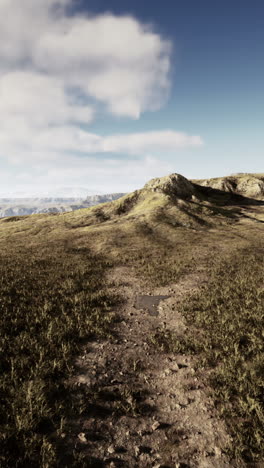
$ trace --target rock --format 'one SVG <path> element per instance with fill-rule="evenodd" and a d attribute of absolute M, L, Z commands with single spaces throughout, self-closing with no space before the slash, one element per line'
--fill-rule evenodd
<path fill-rule="evenodd" d="M 218 457 L 218 458 L 222 456 L 222 452 L 220 448 L 218 447 L 214 447 L 214 452 L 216 457 Z"/>
<path fill-rule="evenodd" d="M 171 366 L 171 370 L 175 372 L 179 370 L 179 367 L 177 363 L 173 363 Z"/>
<path fill-rule="evenodd" d="M 186 408 L 188 405 L 189 404 L 187 399 L 185 400 L 184 398 L 183 400 L 179 402 L 181 408 Z"/>
<path fill-rule="evenodd" d="M 151 428 L 154 432 L 160 425 L 161 424 L 157 421 L 156 421 L 152 424 Z"/>
<path fill-rule="evenodd" d="M 156 178 L 149 181 L 144 187 L 144 189 L 153 191 L 162 192 L 171 196 L 175 196 L 184 199 L 191 199 L 195 192 L 195 188 L 193 184 L 186 178 L 179 174 L 175 173 L 161 178 Z"/>
<path fill-rule="evenodd" d="M 83 443 L 87 443 L 87 439 L 86 438 L 85 433 L 81 432 L 83 433 L 79 433 L 78 435 L 78 439 Z"/>
<path fill-rule="evenodd" d="M 80 386 L 80 384 L 89 385 L 91 384 L 91 380 L 89 376 L 84 374 L 77 376 L 76 379 L 77 382 Z"/>
<path fill-rule="evenodd" d="M 257 198 L 264 199 L 264 180 L 262 174 L 234 174 L 234 175 L 221 178 L 216 178 L 203 180 L 199 181 L 200 185 L 231 193 L 235 193 L 246 197 L 253 198 Z"/>
<path fill-rule="evenodd" d="M 115 451 L 115 449 L 113 445 L 110 445 L 107 450 L 109 454 L 113 454 Z"/>
<path fill-rule="evenodd" d="M 140 448 L 137 446 L 135 446 L 134 449 L 135 455 L 138 456 L 140 452 Z"/>

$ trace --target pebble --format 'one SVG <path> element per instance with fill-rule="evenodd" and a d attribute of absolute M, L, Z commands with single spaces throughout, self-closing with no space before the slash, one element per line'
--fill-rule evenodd
<path fill-rule="evenodd" d="M 107 450 L 109 454 L 113 454 L 115 451 L 115 449 L 113 445 L 110 445 Z"/>
<path fill-rule="evenodd" d="M 160 425 L 161 424 L 157 421 L 156 421 L 152 424 L 151 428 L 154 432 Z"/>
<path fill-rule="evenodd" d="M 91 383 L 91 379 L 86 375 L 81 375 L 77 377 L 78 379 L 78 384 L 83 384 L 90 385 Z"/>
<path fill-rule="evenodd" d="M 83 443 L 87 443 L 87 439 L 86 438 L 85 433 L 81 432 L 83 433 L 79 433 L 78 435 L 78 439 Z"/>
<path fill-rule="evenodd" d="M 214 447 L 214 452 L 216 457 L 221 457 L 222 453 L 221 449 L 218 447 Z"/>
<path fill-rule="evenodd" d="M 140 448 L 137 446 L 134 447 L 135 454 L 137 457 L 140 451 Z"/>
<path fill-rule="evenodd" d="M 177 363 L 175 363 L 171 366 L 171 370 L 174 371 L 178 371 L 179 369 L 179 367 Z"/>

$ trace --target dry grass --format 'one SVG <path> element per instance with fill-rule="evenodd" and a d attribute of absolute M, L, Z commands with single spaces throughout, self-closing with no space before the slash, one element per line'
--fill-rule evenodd
<path fill-rule="evenodd" d="M 28 248 L 21 246 L 14 249 L 10 244 L 5 252 L 2 248 L 0 273 L 1 277 L 0 293 L 1 301 L 0 327 L 2 336 L 0 352 L 1 392 L 1 448 L 0 465 L 7 467 L 22 467 L 37 466 L 48 467 L 60 465 L 61 456 L 59 440 L 65 426 L 69 427 L 69 422 L 74 415 L 82 413 L 94 397 L 89 394 L 83 395 L 83 390 L 77 391 L 66 383 L 73 369 L 73 358 L 79 353 L 83 342 L 98 336 L 110 337 L 110 327 L 115 317 L 110 311 L 118 299 L 106 289 L 105 274 L 111 265 L 102 257 L 93 255 L 88 249 L 74 249 L 69 244 L 56 246 L 55 243 L 41 247 Z M 78 457 L 73 451 L 68 460 L 69 466 L 78 466 Z"/>
<path fill-rule="evenodd" d="M 199 366 L 213 369 L 210 375 L 210 383 L 214 390 L 215 404 L 221 414 L 226 420 L 233 438 L 233 443 L 230 449 L 230 456 L 234 458 L 239 465 L 241 459 L 248 463 L 258 463 L 263 461 L 264 457 L 263 434 L 264 430 L 263 383 L 264 364 L 263 327 L 264 295 L 263 281 L 264 261 L 264 246 L 263 239 L 253 241 L 251 246 L 243 249 L 226 260 L 215 259 L 210 268 L 210 281 L 206 286 L 187 300 L 179 310 L 185 317 L 189 326 L 189 333 L 183 337 L 179 337 L 169 330 L 159 330 L 151 339 L 152 343 L 164 350 L 179 353 L 193 353 L 199 355 Z"/>
<path fill-rule="evenodd" d="M 0 325 L 2 336 L 1 353 L 1 465 L 6 467 L 61 466 L 61 434 L 66 426 L 69 431 L 72 414 L 83 414 L 96 395 L 76 391 L 67 384 L 74 358 L 79 352 L 83 343 L 92 338 L 101 336 L 110 337 L 115 315 L 111 312 L 118 301 L 106 279 L 106 274 L 112 266 L 128 265 L 147 287 L 167 285 L 178 280 L 184 273 L 201 269 L 213 272 L 209 287 L 196 297 L 196 302 L 186 303 L 183 313 L 199 327 L 204 328 L 204 341 L 200 344 L 201 364 L 215 366 L 214 382 L 217 401 L 236 438 L 236 457 L 242 456 L 247 460 L 260 460 L 260 431 L 263 421 L 260 409 L 260 373 L 263 365 L 260 354 L 260 324 L 263 296 L 261 292 L 261 243 L 263 216 L 260 208 L 250 210 L 250 223 L 241 222 L 241 213 L 237 206 L 222 206 L 214 201 L 195 200 L 179 203 L 162 194 L 140 192 L 108 204 L 65 214 L 9 218 L 0 221 L 1 275 L 0 296 L 1 304 Z M 72 448 L 68 459 L 62 466 L 86 466 Z M 194 352 L 197 344 L 190 336 L 183 345 Z M 164 342 L 171 346 L 174 338 L 170 336 Z M 237 257 L 235 253 L 243 250 L 243 256 Z M 228 405 L 223 405 L 224 399 L 228 399 Z M 215 267 L 211 267 L 213 257 Z"/>

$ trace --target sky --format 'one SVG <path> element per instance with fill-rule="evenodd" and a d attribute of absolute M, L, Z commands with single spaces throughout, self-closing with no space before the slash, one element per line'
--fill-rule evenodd
<path fill-rule="evenodd" d="M 127 192 L 142 187 L 148 180 L 175 172 L 190 178 L 204 178 L 222 176 L 240 172 L 264 172 L 264 4 L 262 0 L 198 0 L 132 0 L 0 0 L 0 169 L 1 177 L 0 196 L 36 196 L 57 194 L 102 193 Z"/>

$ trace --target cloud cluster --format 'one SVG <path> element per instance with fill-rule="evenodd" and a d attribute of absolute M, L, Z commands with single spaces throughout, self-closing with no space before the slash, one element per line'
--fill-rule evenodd
<path fill-rule="evenodd" d="M 33 85 L 33 93 L 29 101 L 28 106 L 37 102 L 35 92 L 36 88 L 45 96 L 49 104 L 55 111 L 60 98 L 59 93 L 64 95 L 64 105 L 70 106 L 69 101 L 76 102 L 80 93 L 87 102 L 93 99 L 103 103 L 110 112 L 117 115 L 138 118 L 143 111 L 159 109 L 167 94 L 169 88 L 170 42 L 163 39 L 149 28 L 130 16 L 119 17 L 109 14 L 95 16 L 81 15 L 67 16 L 65 7 L 71 4 L 71 0 L 0 0 L 0 35 L 1 89 L 6 85 L 1 82 L 7 72 L 9 80 L 23 93 L 26 81 L 28 90 Z M 88 105 L 87 120 L 84 112 L 80 114 L 83 122 L 89 122 L 90 110 Z M 56 93 L 54 105 L 53 100 L 54 91 Z M 19 69 L 22 75 L 16 74 Z M 6 106 L 1 112 L 7 110 Z"/>
<path fill-rule="evenodd" d="M 121 157 L 112 158 L 112 154 L 128 156 L 122 167 L 138 167 L 137 160 L 130 162 L 133 156 L 143 158 L 145 167 L 149 167 L 149 155 L 155 155 L 159 151 L 172 152 L 179 148 L 202 145 L 202 138 L 171 130 L 128 134 L 120 134 L 103 137 L 85 130 L 98 114 L 105 112 L 110 116 L 138 119 L 144 111 L 158 110 L 166 100 L 170 89 L 171 42 L 157 34 L 152 27 L 130 16 L 116 16 L 110 13 L 94 16 L 82 13 L 69 14 L 75 0 L 0 0 L 0 158 L 5 159 L 14 165 L 28 165 L 40 179 L 45 167 L 48 180 L 59 180 L 59 172 L 67 176 L 67 166 L 72 176 L 83 173 L 85 165 L 96 176 L 101 174 L 101 167 L 108 167 L 108 175 L 113 167 L 117 178 Z M 100 154 L 100 160 L 94 156 Z"/>

